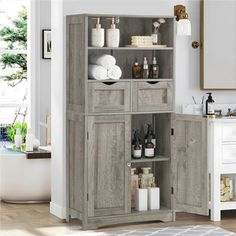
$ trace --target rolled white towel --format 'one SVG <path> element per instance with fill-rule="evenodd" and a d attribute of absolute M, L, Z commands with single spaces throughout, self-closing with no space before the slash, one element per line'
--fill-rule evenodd
<path fill-rule="evenodd" d="M 104 55 L 94 56 L 95 55 L 91 56 L 90 57 L 90 63 L 93 64 L 102 66 L 108 70 L 112 68 L 116 63 L 116 59 L 112 56 L 107 54 L 102 54 Z"/>
<path fill-rule="evenodd" d="M 109 70 L 108 71 L 108 78 L 110 79 L 117 80 L 121 78 L 122 74 L 122 72 L 119 66 L 115 65 Z"/>
<path fill-rule="evenodd" d="M 107 71 L 104 67 L 97 65 L 91 65 L 91 63 L 88 67 L 88 75 L 90 79 L 103 80 L 104 80 L 108 79 L 108 75 Z"/>

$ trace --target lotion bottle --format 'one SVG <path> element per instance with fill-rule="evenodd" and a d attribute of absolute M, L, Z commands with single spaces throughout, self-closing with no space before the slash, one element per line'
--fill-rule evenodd
<path fill-rule="evenodd" d="M 14 137 L 15 145 L 17 149 L 20 149 L 22 144 L 22 136 L 19 128 L 17 128 L 16 131 L 16 133 Z"/>
<path fill-rule="evenodd" d="M 208 99 L 206 101 L 206 115 L 213 115 L 215 114 L 214 107 L 214 101 L 212 97 L 212 93 L 207 93 L 208 95 Z"/>
<path fill-rule="evenodd" d="M 107 47 L 119 47 L 120 39 L 120 30 L 116 28 L 116 23 L 119 23 L 119 18 L 111 17 L 113 18 L 106 18 L 110 20 L 111 20 L 111 26 L 110 28 L 106 30 L 106 43 Z"/>
<path fill-rule="evenodd" d="M 32 134 L 32 130 L 30 129 L 28 129 L 26 136 L 26 152 L 32 152 L 33 150 L 34 135 Z"/>
<path fill-rule="evenodd" d="M 104 45 L 104 28 L 101 28 L 100 19 L 100 17 L 96 17 L 98 18 L 92 18 L 96 20 L 96 23 L 95 28 L 92 28 L 91 35 L 91 45 L 95 47 L 103 47 Z"/>

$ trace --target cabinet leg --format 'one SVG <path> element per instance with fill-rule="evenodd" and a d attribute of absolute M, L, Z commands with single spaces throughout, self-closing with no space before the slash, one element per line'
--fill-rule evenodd
<path fill-rule="evenodd" d="M 221 221 L 221 210 L 216 209 L 212 208 L 211 211 L 211 221 Z"/>

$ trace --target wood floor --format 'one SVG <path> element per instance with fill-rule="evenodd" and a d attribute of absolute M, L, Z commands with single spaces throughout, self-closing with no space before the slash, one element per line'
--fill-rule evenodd
<path fill-rule="evenodd" d="M 20 205 L 0 203 L 0 236 L 52 236 L 87 235 L 83 230 L 82 232 L 78 222 L 74 220 L 71 224 L 65 223 L 49 213 L 49 208 L 48 204 L 26 205 Z M 145 228 L 156 227 L 177 226 L 194 225 L 209 224 L 213 224 L 234 232 L 236 232 L 236 211 L 228 211 L 224 212 L 222 221 L 214 223 L 210 221 L 208 217 L 205 217 L 191 214 L 181 213 L 177 213 L 177 221 L 172 223 L 160 223 L 132 224 L 113 227 L 103 228 L 96 231 L 91 235 L 98 235 L 102 232 L 106 232 L 115 231 L 123 229 L 130 229 Z"/>

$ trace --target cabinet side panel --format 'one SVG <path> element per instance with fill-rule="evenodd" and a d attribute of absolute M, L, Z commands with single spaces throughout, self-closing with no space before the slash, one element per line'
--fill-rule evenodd
<path fill-rule="evenodd" d="M 68 27 L 67 31 L 69 35 L 67 39 L 67 49 L 68 53 L 67 60 L 67 75 L 68 79 L 67 88 L 67 101 L 68 109 L 77 112 L 85 112 L 85 80 L 87 64 L 87 60 L 85 60 L 85 52 L 86 46 L 85 41 L 85 22 L 83 17 L 79 17 L 79 21 L 77 22 L 72 20 L 67 26 Z"/>
<path fill-rule="evenodd" d="M 69 201 L 70 208 L 76 210 L 80 212 L 83 212 L 83 202 L 84 176 L 84 144 L 85 140 L 84 139 L 84 135 L 80 134 L 84 134 L 85 120 L 84 116 L 76 116 L 74 120 L 72 120 L 68 121 L 69 125 L 68 131 L 69 145 L 69 170 L 70 168 L 69 175 L 69 182 L 70 194 Z"/>

